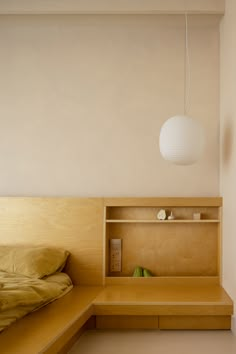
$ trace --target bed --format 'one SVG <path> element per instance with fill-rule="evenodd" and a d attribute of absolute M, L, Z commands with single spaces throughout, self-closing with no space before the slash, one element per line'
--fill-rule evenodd
<path fill-rule="evenodd" d="M 61 249 L 39 246 L 6 246 L 0 246 L 0 332 L 7 328 L 13 322 L 61 297 L 70 291 L 73 286 L 70 277 L 65 273 L 61 272 L 65 265 L 70 252 Z"/>
<path fill-rule="evenodd" d="M 102 289 L 103 279 L 103 260 L 102 255 L 103 243 L 103 219 L 104 207 L 102 198 L 81 198 L 53 197 L 49 198 L 33 197 L 0 197 L 0 247 L 4 246 L 27 245 L 54 247 L 67 250 L 70 254 L 62 271 L 69 275 L 74 287 L 65 295 L 16 321 L 0 333 L 0 345 L 1 351 L 10 354 L 57 353 L 66 353 L 69 346 L 82 332 L 87 322 L 93 314 L 92 301 Z M 0 263 L 3 258 L 0 253 Z M 10 274 L 12 269 L 7 269 Z"/>
<path fill-rule="evenodd" d="M 230 321 L 233 310 L 233 303 L 219 284 L 212 280 L 200 278 L 196 283 L 191 279 L 187 280 L 182 277 L 174 281 L 167 277 L 156 278 L 156 284 L 151 284 L 152 279 L 127 279 L 134 284 L 119 284 L 120 280 L 117 276 L 117 284 L 105 284 L 104 278 L 106 265 L 104 258 L 105 238 L 103 225 L 105 217 L 104 212 L 104 198 L 3 198 L 0 201 L 0 246 L 6 245 L 11 246 L 18 244 L 25 246 L 30 244 L 36 246 L 58 247 L 69 251 L 70 255 L 64 268 L 64 262 L 58 269 L 50 270 L 51 274 L 45 274 L 36 278 L 47 281 L 54 278 L 63 269 L 69 276 L 74 284 L 73 289 L 60 298 L 16 321 L 0 333 L 0 347 L 2 353 L 13 354 L 66 354 L 72 345 L 87 328 L 144 328 L 161 328 L 170 328 L 170 322 L 174 313 L 175 319 L 174 328 L 181 328 L 188 323 L 196 329 L 195 322 L 196 318 L 201 329 L 210 321 L 210 328 L 230 328 Z M 18 274 L 23 271 L 12 267 L 12 258 L 9 264 L 0 253 L 0 264 L 3 260 L 2 272 Z M 24 273 L 28 269 L 31 273 L 23 276 L 32 277 L 32 264 L 24 270 L 25 261 L 20 263 Z M 186 286 L 189 292 L 193 291 L 194 297 L 185 295 Z M 177 293 L 181 293 L 176 301 L 176 286 L 180 287 Z M 167 294 L 158 288 L 163 288 L 167 284 Z M 145 199 L 146 203 L 153 199 Z M 122 198 L 118 203 L 124 203 Z M 141 201 L 137 199 L 136 205 Z M 18 251 L 14 256 L 19 256 Z M 34 260 L 35 256 L 28 259 Z"/>

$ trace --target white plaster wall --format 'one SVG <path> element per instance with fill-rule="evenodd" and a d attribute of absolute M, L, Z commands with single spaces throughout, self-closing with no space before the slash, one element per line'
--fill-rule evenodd
<path fill-rule="evenodd" d="M 224 0 L 144 0 L 66 0 L 48 0 L 44 1 L 34 0 L 0 0 L 0 14 L 80 14 L 141 14 L 161 14 L 165 13 L 178 14 L 187 12 L 192 13 L 222 14 L 224 11 Z"/>
<path fill-rule="evenodd" d="M 184 73 L 184 16 L 57 16 L 0 16 L 0 195 L 81 196 L 215 196 L 219 194 L 219 18 L 215 16 L 189 16 L 189 41 L 191 61 L 191 104 L 189 114 L 201 121 L 206 130 L 207 144 L 204 156 L 197 164 L 187 167 L 173 166 L 161 158 L 158 147 L 158 138 L 161 125 L 172 115 L 183 113 Z"/>
<path fill-rule="evenodd" d="M 236 132 L 236 35 L 236 2 L 233 0 L 226 0 L 226 12 L 221 24 L 221 111 L 221 144 L 220 148 L 221 152 L 221 193 L 224 199 L 223 216 L 223 282 L 226 289 L 236 304 L 236 227 L 235 208 L 236 190 L 235 186 L 236 176 L 236 146 L 235 142 Z M 236 335 L 236 316 L 233 319 L 233 329 Z"/>

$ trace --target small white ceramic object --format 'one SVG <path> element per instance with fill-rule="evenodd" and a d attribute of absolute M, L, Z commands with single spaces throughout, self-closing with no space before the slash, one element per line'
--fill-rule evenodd
<path fill-rule="evenodd" d="M 170 212 L 172 213 L 168 216 L 168 220 L 174 220 L 175 218 L 173 214 L 173 212 Z"/>
<path fill-rule="evenodd" d="M 166 218 L 166 211 L 163 209 L 161 209 L 157 214 L 157 219 L 160 220 L 165 220 Z"/>

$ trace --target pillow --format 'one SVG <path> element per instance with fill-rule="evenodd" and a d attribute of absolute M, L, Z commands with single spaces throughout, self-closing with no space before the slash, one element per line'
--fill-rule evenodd
<path fill-rule="evenodd" d="M 0 246 L 0 270 L 7 272 L 15 273 L 31 277 L 40 278 L 54 273 L 61 270 L 65 264 L 68 256 L 69 256 L 69 252 L 63 249 L 40 246 L 35 247 L 31 246 Z"/>

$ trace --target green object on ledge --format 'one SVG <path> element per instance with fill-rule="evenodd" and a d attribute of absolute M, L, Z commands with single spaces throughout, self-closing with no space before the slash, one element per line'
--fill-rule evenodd
<path fill-rule="evenodd" d="M 143 276 L 146 277 L 152 277 L 152 276 L 151 272 L 147 269 L 143 269 Z"/>
<path fill-rule="evenodd" d="M 133 276 L 134 277 L 143 277 L 143 268 L 139 266 L 137 266 L 134 271 Z"/>

